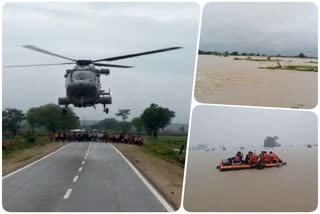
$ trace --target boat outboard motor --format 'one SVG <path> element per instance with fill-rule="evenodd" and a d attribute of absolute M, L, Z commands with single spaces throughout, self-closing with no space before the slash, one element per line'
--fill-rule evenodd
<path fill-rule="evenodd" d="M 223 159 L 221 163 L 224 165 L 232 165 L 232 162 L 228 159 L 224 159 L 224 161 Z"/>

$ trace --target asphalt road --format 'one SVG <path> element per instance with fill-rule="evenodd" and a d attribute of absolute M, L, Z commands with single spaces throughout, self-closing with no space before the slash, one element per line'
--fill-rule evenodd
<path fill-rule="evenodd" d="M 156 196 L 132 169 L 125 160 L 115 149 L 112 145 L 104 143 L 70 143 L 57 152 L 32 165 L 9 176 L 3 178 L 3 208 L 7 211 L 14 212 L 43 211 L 41 212 L 62 211 L 84 212 L 107 211 L 151 211 L 168 211 Z"/>

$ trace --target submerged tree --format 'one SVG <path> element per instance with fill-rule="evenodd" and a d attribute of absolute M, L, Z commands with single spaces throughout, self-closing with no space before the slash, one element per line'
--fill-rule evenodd
<path fill-rule="evenodd" d="M 271 147 L 271 148 L 275 147 L 279 147 L 282 145 L 277 142 L 278 138 L 277 136 L 271 137 L 272 136 L 267 136 L 264 141 L 264 147 Z"/>

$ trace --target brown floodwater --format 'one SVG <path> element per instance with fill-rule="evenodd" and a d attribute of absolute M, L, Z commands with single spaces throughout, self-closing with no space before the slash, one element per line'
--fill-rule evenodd
<path fill-rule="evenodd" d="M 309 72 L 281 70 L 260 69 L 259 67 L 276 66 L 277 62 L 263 62 L 240 60 L 234 60 L 233 56 L 224 57 L 205 55 L 199 55 L 198 60 L 198 64 L 196 80 L 195 95 L 196 100 L 203 103 L 227 104 L 240 105 L 267 106 L 276 107 L 305 108 L 312 108 L 316 106 L 317 102 L 317 84 L 318 72 Z M 318 65 L 309 63 L 312 59 L 286 58 L 280 58 L 281 65 Z"/>
<path fill-rule="evenodd" d="M 228 149 L 225 151 L 189 151 L 188 157 L 186 178 L 184 200 L 184 208 L 189 211 L 197 211 L 202 212 L 213 211 L 211 212 L 238 211 L 246 212 L 255 211 L 270 211 L 289 212 L 302 211 L 306 212 L 315 210 L 317 207 L 318 184 L 317 147 L 311 148 L 307 148 L 302 147 L 286 147 L 273 149 L 283 160 L 287 162 L 287 165 L 280 168 L 270 168 L 261 170 L 253 169 L 220 172 L 215 166 L 223 159 L 230 157 L 236 153 L 236 149 Z M 248 152 L 244 149 L 243 153 Z M 262 148 L 257 150 L 259 152 Z"/>

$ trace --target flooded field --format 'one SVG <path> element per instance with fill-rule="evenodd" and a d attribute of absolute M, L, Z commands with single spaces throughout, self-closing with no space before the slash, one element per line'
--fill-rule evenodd
<path fill-rule="evenodd" d="M 317 102 L 317 72 L 304 72 L 304 71 L 260 69 L 259 67 L 277 66 L 277 61 L 258 61 L 234 60 L 233 56 L 226 57 L 207 55 L 199 55 L 195 91 L 195 97 L 197 101 L 205 103 L 226 104 L 264 106 L 279 107 L 302 108 L 312 108 L 316 106 Z M 296 65 L 316 65 L 318 64 L 309 62 L 317 60 L 294 58 L 270 58 L 273 59 L 280 59 L 281 66 Z M 247 57 L 238 57 L 242 59 Z"/>
<path fill-rule="evenodd" d="M 192 211 L 257 211 L 289 211 L 293 212 L 298 211 L 313 211 L 317 206 L 317 194 L 318 190 L 317 177 L 317 160 L 317 147 L 311 148 L 301 147 L 286 147 L 273 149 L 283 160 L 287 162 L 287 165 L 280 168 L 271 168 L 260 170 L 255 169 L 221 172 L 216 169 L 216 165 L 223 159 L 233 156 L 238 149 L 228 149 L 225 151 L 189 151 L 185 188 L 184 204 L 185 210 Z M 242 151 L 245 153 L 250 150 L 246 149 Z M 264 148 L 257 148 L 257 152 Z M 250 151 L 255 151 L 251 147 Z"/>

